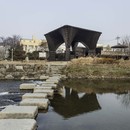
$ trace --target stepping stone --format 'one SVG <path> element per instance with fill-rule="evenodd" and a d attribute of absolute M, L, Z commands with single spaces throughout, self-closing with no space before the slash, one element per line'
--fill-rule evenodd
<path fill-rule="evenodd" d="M 29 119 L 27 118 L 31 119 L 34 119 L 38 113 L 38 107 L 36 106 L 8 106 L 0 112 L 0 119 Z"/>
<path fill-rule="evenodd" d="M 42 75 L 41 74 L 40 79 L 45 80 L 49 78 L 49 76 Z"/>
<path fill-rule="evenodd" d="M 51 76 L 53 77 L 49 77 L 49 79 L 56 79 L 60 80 L 61 77 L 57 76 Z"/>
<path fill-rule="evenodd" d="M 42 84 L 41 87 L 52 87 L 52 89 L 54 89 L 58 87 L 56 86 L 58 85 L 54 84 L 50 83 L 52 84 Z"/>
<path fill-rule="evenodd" d="M 46 81 L 41 84 L 52 84 L 56 85 L 55 81 Z"/>
<path fill-rule="evenodd" d="M 52 77 L 60 77 L 62 75 L 60 74 L 53 74 Z"/>
<path fill-rule="evenodd" d="M 43 84 L 40 86 L 46 87 L 50 87 L 57 88 L 57 85 L 53 83 L 49 83 L 51 84 Z"/>
<path fill-rule="evenodd" d="M 39 87 L 35 87 L 34 90 L 41 89 L 42 90 L 47 89 L 52 90 L 53 88 L 54 87 L 49 87 L 41 86 L 37 86 Z"/>
<path fill-rule="evenodd" d="M 26 98 L 28 99 L 24 99 L 20 102 L 20 106 L 38 106 L 38 109 L 47 109 L 48 108 L 49 100 L 48 99 L 40 98 L 35 99 L 37 98 Z"/>
<path fill-rule="evenodd" d="M 45 93 L 25 93 L 22 97 L 22 99 L 31 98 L 47 98 L 47 94 Z"/>
<path fill-rule="evenodd" d="M 37 129 L 37 125 L 35 120 L 33 119 L 0 119 L 0 129 L 3 130 L 36 130 Z"/>
<path fill-rule="evenodd" d="M 53 96 L 54 94 L 54 90 L 46 89 L 41 89 L 43 90 L 39 89 L 37 89 L 35 90 L 34 88 L 34 93 L 45 93 L 49 96 Z"/>
<path fill-rule="evenodd" d="M 55 78 L 51 77 L 51 78 L 46 79 L 49 80 L 58 80 L 59 82 L 60 78 Z"/>
<path fill-rule="evenodd" d="M 57 84 L 59 83 L 59 81 L 55 79 L 47 79 L 46 82 L 51 82 Z"/>
<path fill-rule="evenodd" d="M 20 85 L 20 90 L 30 90 L 34 89 L 36 85 L 31 83 L 25 83 Z"/>

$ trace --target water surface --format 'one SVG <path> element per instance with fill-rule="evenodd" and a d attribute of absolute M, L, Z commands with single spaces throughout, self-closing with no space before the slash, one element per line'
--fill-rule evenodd
<path fill-rule="evenodd" d="M 61 83 L 60 94 L 56 94 L 52 100 L 49 108 L 47 113 L 41 112 L 39 113 L 37 119 L 36 118 L 38 125 L 38 130 L 94 130 L 129 130 L 130 128 L 130 81 L 122 80 L 124 81 L 118 80 L 106 80 L 102 81 L 98 80 L 91 81 L 93 80 L 69 80 Z M 3 80 L 5 81 L 0 81 L 0 107 L 2 110 L 2 107 L 9 105 L 16 105 L 21 101 L 21 97 L 23 94 L 19 89 L 19 85 L 25 81 L 11 81 L 12 80 L 7 81 Z M 40 82 L 38 81 L 26 81 L 27 82 Z"/>
<path fill-rule="evenodd" d="M 38 130 L 92 130 L 129 130 L 130 128 L 130 90 L 130 82 L 128 81 L 95 81 L 88 81 L 84 80 L 86 81 L 69 81 L 65 82 L 61 88 L 61 94 L 59 95 L 55 95 L 53 100 L 51 100 L 51 107 L 49 107 L 49 109 L 47 113 L 40 113 L 37 119 L 38 123 Z"/>

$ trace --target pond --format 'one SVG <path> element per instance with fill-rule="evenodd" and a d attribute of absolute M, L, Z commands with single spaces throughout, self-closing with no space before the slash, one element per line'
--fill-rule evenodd
<path fill-rule="evenodd" d="M 124 80 L 69 80 L 65 81 L 63 81 L 60 85 L 59 94 L 56 94 L 53 99 L 50 100 L 50 106 L 47 112 L 43 112 L 41 111 L 38 115 L 37 120 L 36 118 L 38 125 L 38 130 L 76 130 L 129 130 L 130 128 L 130 122 L 129 124 L 130 118 L 130 81 Z M 21 96 L 24 94 L 19 91 L 19 85 L 26 81 L 0 81 L 0 106 L 2 110 L 2 107 L 11 104 L 18 104 L 20 100 L 21 102 Z M 36 82 L 34 81 L 27 81 L 30 82 Z"/>
<path fill-rule="evenodd" d="M 130 81 L 122 81 L 118 80 L 114 81 L 109 80 L 105 81 L 74 80 L 68 80 L 70 81 L 63 82 L 61 89 L 61 94 L 59 95 L 55 95 L 53 99 L 51 101 L 51 107 L 49 107 L 49 109 L 47 113 L 40 113 L 37 119 L 38 123 L 38 130 L 92 130 L 129 130 L 130 128 L 130 122 L 129 124 L 130 118 Z"/>

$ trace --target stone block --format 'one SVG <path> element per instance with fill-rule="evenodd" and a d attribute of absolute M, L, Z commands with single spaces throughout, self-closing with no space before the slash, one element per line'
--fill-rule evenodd
<path fill-rule="evenodd" d="M 59 80 L 55 79 L 47 79 L 46 82 L 51 83 L 53 83 L 58 84 L 59 82 Z"/>
<path fill-rule="evenodd" d="M 29 98 L 47 98 L 47 94 L 45 93 L 27 93 L 23 95 L 22 98 L 22 99 Z"/>
<path fill-rule="evenodd" d="M 52 87 L 53 89 L 57 88 L 57 85 L 53 83 L 49 84 L 42 84 L 41 87 Z"/>
<path fill-rule="evenodd" d="M 34 89 L 36 85 L 32 83 L 24 83 L 20 85 L 20 89 L 23 90 L 30 90 Z"/>
<path fill-rule="evenodd" d="M 5 76 L 5 79 L 14 79 L 14 77 L 10 74 L 9 74 Z"/>
<path fill-rule="evenodd" d="M 49 100 L 48 99 L 40 98 L 35 99 L 37 98 L 26 98 L 28 99 L 24 99 L 20 102 L 20 106 L 38 106 L 38 109 L 47 109 L 48 108 Z"/>
<path fill-rule="evenodd" d="M 23 66 L 15 66 L 15 69 L 19 71 L 23 71 Z"/>
<path fill-rule="evenodd" d="M 3 130 L 36 130 L 37 128 L 37 124 L 35 120 L 33 119 L 0 119 L 0 129 Z"/>
<path fill-rule="evenodd" d="M 41 89 L 41 90 L 46 89 L 50 89 L 50 90 L 54 88 L 51 86 L 46 87 L 48 86 L 38 86 L 34 88 L 34 90 Z"/>
<path fill-rule="evenodd" d="M 46 81 L 41 84 L 58 84 L 54 82 L 56 81 Z"/>
<path fill-rule="evenodd" d="M 49 76 L 41 75 L 40 78 L 41 80 L 45 80 L 49 78 Z"/>
<path fill-rule="evenodd" d="M 34 88 L 34 93 L 45 93 L 49 96 L 53 96 L 54 94 L 54 90 L 46 89 L 41 89 L 43 90 L 39 89 L 37 89 L 35 90 Z"/>
<path fill-rule="evenodd" d="M 38 107 L 36 106 L 8 106 L 0 112 L 0 119 L 34 119 L 38 113 Z"/>

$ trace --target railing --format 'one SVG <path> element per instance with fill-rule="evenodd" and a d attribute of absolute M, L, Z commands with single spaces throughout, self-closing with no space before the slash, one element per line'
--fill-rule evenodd
<path fill-rule="evenodd" d="M 101 55 L 110 55 L 114 56 L 118 55 L 123 56 L 128 56 L 128 52 L 115 51 L 103 51 L 102 50 Z"/>

